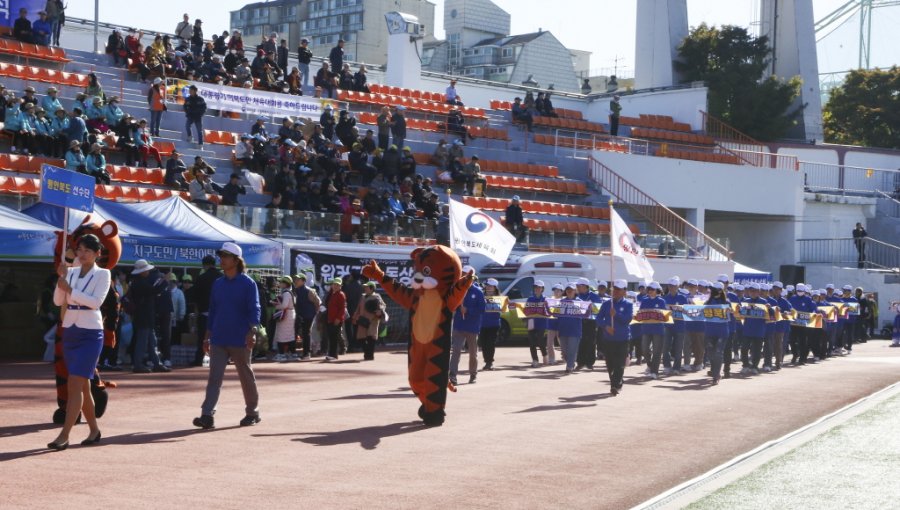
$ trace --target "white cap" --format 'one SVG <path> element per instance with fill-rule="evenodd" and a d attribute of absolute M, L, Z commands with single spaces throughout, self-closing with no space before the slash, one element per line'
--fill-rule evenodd
<path fill-rule="evenodd" d="M 776 287 L 782 289 L 785 287 L 781 281 L 776 281 L 772 283 L 772 287 Z"/>
<path fill-rule="evenodd" d="M 159 77 L 157 77 L 153 80 L 153 84 L 156 85 L 160 84 L 162 81 L 163 80 Z"/>
<path fill-rule="evenodd" d="M 615 288 L 622 289 L 626 289 L 627 287 L 627 281 L 623 279 L 618 279 L 613 282 L 613 287 Z"/>
<path fill-rule="evenodd" d="M 760 290 L 760 284 L 755 282 L 751 282 L 747 287 L 749 289 L 756 290 Z"/>
<path fill-rule="evenodd" d="M 851 285 L 844 285 L 842 288 L 842 290 L 847 291 L 852 291 L 853 289 Z"/>
<path fill-rule="evenodd" d="M 566 289 L 570 289 L 577 290 L 576 284 L 571 282 L 566 285 Z"/>
<path fill-rule="evenodd" d="M 698 285 L 702 287 L 710 287 L 710 282 L 709 282 L 706 280 L 699 280 Z"/>
<path fill-rule="evenodd" d="M 286 139 L 288 140 L 285 140 L 284 144 L 289 146 L 292 147 L 297 147 L 297 143 L 295 142 L 291 139 Z"/>
<path fill-rule="evenodd" d="M 818 290 L 812 290 L 811 293 L 812 296 L 816 296 L 820 295 L 820 291 Z"/>
<path fill-rule="evenodd" d="M 545 286 L 544 282 L 541 280 L 536 280 L 533 285 L 535 287 L 539 287 L 544 288 Z"/>
<path fill-rule="evenodd" d="M 584 285 L 589 287 L 590 283 L 589 279 L 582 277 L 576 280 L 575 284 L 578 285 Z"/>
<path fill-rule="evenodd" d="M 661 291 L 661 285 L 656 281 L 651 281 L 647 286 L 648 288 L 658 290 L 656 291 Z"/>
<path fill-rule="evenodd" d="M 519 195 L 515 195 L 513 196 L 512 196 L 511 200 L 516 201 L 520 201 L 520 199 Z"/>
<path fill-rule="evenodd" d="M 236 243 L 232 242 L 225 242 L 217 253 L 218 255 L 222 252 L 228 253 L 238 257 L 242 257 L 242 249 Z"/>
<path fill-rule="evenodd" d="M 688 285 L 696 286 L 699 284 L 697 280 L 695 279 L 691 279 L 687 280 L 687 282 Z"/>
<path fill-rule="evenodd" d="M 557 283 L 552 286 L 552 290 L 564 290 L 564 286 L 560 283 Z"/>
<path fill-rule="evenodd" d="M 674 276 L 667 281 L 667 284 L 670 285 L 679 286 L 681 282 L 680 283 L 680 279 L 678 276 Z"/>
<path fill-rule="evenodd" d="M 766 283 L 761 283 L 760 286 L 760 290 L 769 291 L 773 288 L 772 287 L 770 284 Z"/>
<path fill-rule="evenodd" d="M 687 289 L 681 288 L 680 290 L 679 288 L 679 293 L 683 295 L 689 295 L 690 293 Z"/>
<path fill-rule="evenodd" d="M 729 279 L 728 275 L 724 274 L 719 274 L 717 277 L 717 281 L 719 282 L 726 283 L 730 280 Z"/>
<path fill-rule="evenodd" d="M 809 289 L 806 285 L 802 283 L 798 283 L 796 286 L 796 292 L 807 292 L 810 290 Z"/>
<path fill-rule="evenodd" d="M 791 291 L 795 290 L 795 287 L 792 285 L 787 285 L 785 288 L 786 291 Z"/>
<path fill-rule="evenodd" d="M 835 285 L 832 283 L 828 283 L 825 288 L 830 290 L 834 290 L 835 289 Z"/>
<path fill-rule="evenodd" d="M 608 288 L 608 283 L 604 280 L 598 280 L 597 283 L 598 288 L 602 287 L 604 288 Z"/>
<path fill-rule="evenodd" d="M 826 289 L 819 289 L 820 295 L 826 295 L 827 293 Z"/>
<path fill-rule="evenodd" d="M 490 285 L 495 287 L 498 286 L 498 282 L 496 279 L 492 278 L 487 278 L 484 283 L 487 285 Z"/>
<path fill-rule="evenodd" d="M 723 290 L 724 289 L 724 285 L 723 282 L 719 281 L 718 281 L 714 283 L 713 282 L 712 287 L 719 290 Z"/>
<path fill-rule="evenodd" d="M 133 271 L 130 273 L 133 275 L 141 274 L 148 271 L 153 270 L 155 267 L 146 260 L 140 259 L 135 262 Z"/>
<path fill-rule="evenodd" d="M 741 284 L 734 284 L 734 290 L 737 291 L 742 291 L 744 290 L 744 286 Z"/>
<path fill-rule="evenodd" d="M 634 291 L 627 291 L 626 296 L 632 298 L 636 298 L 638 295 L 638 293 Z"/>
<path fill-rule="evenodd" d="M 474 273 L 475 272 L 474 268 L 470 265 L 466 265 L 462 267 L 462 274 L 466 274 L 471 271 L 472 272 Z"/>

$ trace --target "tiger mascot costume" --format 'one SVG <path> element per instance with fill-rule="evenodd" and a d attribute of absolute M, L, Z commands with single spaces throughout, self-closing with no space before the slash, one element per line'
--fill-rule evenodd
<path fill-rule="evenodd" d="M 411 389 L 421 402 L 418 414 L 427 426 L 441 426 L 444 421 L 447 390 L 456 391 L 449 383 L 450 336 L 453 313 L 461 304 L 474 279 L 472 271 L 462 276 L 460 259 L 455 252 L 445 246 L 435 246 L 415 249 L 410 255 L 415 267 L 411 285 L 407 286 L 386 275 L 373 259 L 361 272 L 364 276 L 381 284 L 386 294 L 401 306 L 410 310 L 411 336 L 409 343 L 408 362 L 408 378 Z"/>
<path fill-rule="evenodd" d="M 87 215 L 83 222 L 65 239 L 65 232 L 57 232 L 54 267 L 61 263 L 61 254 L 65 245 L 65 262 L 69 265 L 74 263 L 76 247 L 79 239 L 88 234 L 96 235 L 102 244 L 102 251 L 96 262 L 100 267 L 111 270 L 117 265 L 121 255 L 122 248 L 117 225 L 112 221 L 107 221 L 102 224 L 93 223 Z M 68 372 L 63 358 L 62 343 L 62 317 L 66 310 L 61 310 L 56 334 L 54 363 L 58 409 L 54 411 L 52 421 L 56 424 L 63 424 L 66 416 Z M 118 298 L 114 286 L 110 286 L 110 292 L 101 307 L 104 326 L 104 347 L 114 347 L 116 342 L 115 334 L 118 318 Z M 94 399 L 96 416 L 100 418 L 105 412 L 108 401 L 107 387 L 115 387 L 115 384 L 101 379 L 97 370 L 91 382 L 91 392 Z"/>

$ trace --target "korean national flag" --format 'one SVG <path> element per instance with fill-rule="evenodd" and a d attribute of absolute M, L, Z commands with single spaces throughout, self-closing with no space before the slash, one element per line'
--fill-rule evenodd
<path fill-rule="evenodd" d="M 454 251 L 471 254 L 482 254 L 500 265 L 505 264 L 515 243 L 515 237 L 504 228 L 500 223 L 481 211 L 450 198 L 450 244 Z"/>

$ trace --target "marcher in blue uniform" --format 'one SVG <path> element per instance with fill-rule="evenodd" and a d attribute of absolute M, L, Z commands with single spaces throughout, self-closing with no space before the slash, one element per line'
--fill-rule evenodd
<path fill-rule="evenodd" d="M 496 347 L 496 341 L 501 323 L 501 314 L 507 310 L 507 305 L 502 306 L 487 302 L 487 297 L 499 296 L 498 281 L 493 278 L 488 278 L 485 282 L 483 291 L 485 298 L 485 306 L 484 313 L 481 320 L 481 328 L 478 340 L 481 345 L 483 358 L 485 363 L 484 370 L 493 370 L 493 366 Z"/>
<path fill-rule="evenodd" d="M 721 377 L 721 371 L 726 350 L 727 342 L 730 332 L 729 321 L 732 314 L 725 310 L 726 320 L 722 322 L 718 322 L 709 320 L 704 322 L 705 327 L 706 351 L 709 357 L 711 366 L 710 373 L 714 385 L 718 384 Z M 712 284 L 710 295 L 705 304 L 708 306 L 721 305 L 728 305 L 728 301 L 724 290 L 724 284 L 719 281 Z"/>
<path fill-rule="evenodd" d="M 776 317 L 776 308 L 779 306 L 777 300 L 771 295 L 772 285 L 763 283 L 761 287 L 760 297 L 764 299 L 770 305 L 769 314 L 769 318 L 766 324 L 766 333 L 764 341 L 764 349 L 763 372 L 771 372 L 773 368 L 773 357 L 775 357 L 775 335 L 777 328 Z"/>
<path fill-rule="evenodd" d="M 614 280 L 612 298 L 603 303 L 597 316 L 597 325 L 605 330 L 603 351 L 611 386 L 611 392 L 614 396 L 622 391 L 624 371 L 629 342 L 631 335 L 630 325 L 633 317 L 633 304 L 624 299 L 627 285 L 626 280 Z"/>
<path fill-rule="evenodd" d="M 843 325 L 842 332 L 842 338 L 844 347 L 849 355 L 852 351 L 852 345 L 858 341 L 855 335 L 856 327 L 856 323 L 858 319 L 858 315 L 848 315 Z M 858 299 L 853 296 L 852 293 L 853 289 L 851 285 L 844 285 L 842 288 L 843 292 L 843 296 L 842 296 L 844 303 L 858 303 Z"/>
<path fill-rule="evenodd" d="M 530 351 L 532 363 L 532 368 L 537 368 L 539 365 L 537 354 L 538 348 L 542 352 L 542 365 L 548 365 L 548 357 L 546 335 L 548 319 L 544 318 L 531 318 L 525 320 L 528 333 Z M 540 280 L 536 280 L 533 286 L 533 295 L 526 299 L 526 303 L 546 303 L 546 299 L 543 295 L 544 289 L 544 282 Z M 548 354 L 553 355 L 552 351 Z"/>
<path fill-rule="evenodd" d="M 473 284 L 463 300 L 462 304 L 455 312 L 452 326 L 451 343 L 451 354 L 449 372 L 449 378 L 452 385 L 457 385 L 457 374 L 463 345 L 465 344 L 469 354 L 469 383 L 475 383 L 477 376 L 477 338 L 481 328 L 481 323 L 485 308 L 484 292 L 477 284 Z M 465 267 L 466 272 L 471 268 Z"/>
<path fill-rule="evenodd" d="M 684 349 L 683 372 L 698 371 L 703 370 L 705 355 L 705 324 L 701 321 L 689 321 L 685 323 L 685 342 Z M 708 282 L 702 281 L 706 285 L 700 286 L 701 282 L 692 279 L 687 282 L 690 294 L 687 298 L 689 304 L 695 304 L 696 300 L 706 301 L 705 287 L 708 287 Z M 693 353 L 693 365 L 691 362 L 691 353 Z"/>
<path fill-rule="evenodd" d="M 680 371 L 682 367 L 682 356 L 685 324 L 683 320 L 675 319 L 673 323 L 665 325 L 665 335 L 663 347 L 663 364 L 665 368 L 664 375 L 677 375 Z M 687 298 L 679 292 L 680 279 L 677 276 L 670 279 L 667 283 L 667 292 L 663 297 L 669 309 L 687 304 Z"/>
<path fill-rule="evenodd" d="M 590 315 L 583 320 L 582 329 L 582 336 L 578 351 L 575 370 L 579 370 L 585 368 L 589 370 L 593 370 L 596 359 L 596 323 L 594 319 L 593 310 L 590 310 Z M 583 301 L 589 301 L 593 303 L 599 303 L 603 301 L 596 293 L 590 290 L 590 281 L 586 278 L 579 278 L 576 282 L 577 290 L 579 299 Z"/>
<path fill-rule="evenodd" d="M 665 332 L 664 324 L 651 324 L 640 324 L 642 337 L 641 348 L 642 353 L 647 365 L 646 375 L 653 379 L 657 379 L 662 355 L 663 345 L 663 340 Z M 667 306 L 666 301 L 659 295 L 662 289 L 660 284 L 656 281 L 651 281 L 647 286 L 647 293 L 645 298 L 639 302 L 639 310 L 647 310 L 651 309 L 666 310 Z"/>
<path fill-rule="evenodd" d="M 566 363 L 565 373 L 569 374 L 573 372 L 575 368 L 583 331 L 582 332 L 583 319 L 579 318 L 566 316 L 557 318 L 557 324 L 560 344 Z M 560 302 L 560 308 L 564 308 L 582 300 L 578 298 L 576 285 L 570 282 L 566 287 L 564 293 L 563 298 Z"/>
<path fill-rule="evenodd" d="M 829 349 L 832 356 L 845 354 L 842 343 L 841 335 L 843 326 L 843 320 L 838 312 L 835 321 L 827 321 L 824 325 L 829 344 Z M 835 306 L 839 306 L 843 304 L 843 299 L 839 293 L 835 292 L 835 284 L 829 283 L 826 287 L 826 291 L 825 302 Z"/>
<path fill-rule="evenodd" d="M 745 317 L 743 324 L 742 353 L 742 375 L 756 375 L 759 373 L 758 368 L 762 352 L 762 346 L 765 336 L 766 323 L 767 319 L 763 317 L 756 318 L 750 317 Z M 749 296 L 744 301 L 745 304 L 759 304 L 768 306 L 768 303 L 760 297 L 760 284 L 754 282 L 747 286 Z"/>
<path fill-rule="evenodd" d="M 809 352 L 809 328 L 795 325 L 791 325 L 791 336 L 792 364 L 806 365 Z M 804 284 L 797 284 L 795 295 L 788 300 L 794 309 L 799 312 L 817 312 L 817 307 L 808 294 L 811 288 Z"/>
<path fill-rule="evenodd" d="M 784 296 L 783 284 L 779 281 L 772 283 L 772 292 L 777 303 L 779 310 L 782 314 L 782 319 L 776 323 L 776 327 L 774 335 L 774 370 L 780 370 L 783 363 L 784 355 L 784 337 L 790 335 L 790 329 L 791 321 L 784 317 L 794 309 L 790 303 Z"/>

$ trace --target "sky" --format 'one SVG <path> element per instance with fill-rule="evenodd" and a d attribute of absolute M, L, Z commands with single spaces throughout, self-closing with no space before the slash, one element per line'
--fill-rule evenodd
<path fill-rule="evenodd" d="M 615 67 L 620 76 L 632 76 L 634 68 L 636 0 L 493 0 L 498 5 L 512 15 L 512 34 L 549 30 L 568 48 L 592 51 L 591 69 L 606 73 Z M 251 2 L 247 0 L 215 0 L 215 10 L 198 9 L 193 6 L 208 6 L 212 1 L 185 2 L 181 0 L 154 0 L 150 3 L 140 2 L 132 9 L 123 8 L 124 0 L 99 0 L 100 20 L 147 29 L 172 31 L 185 11 L 193 18 L 201 17 L 206 33 L 219 33 L 229 27 L 229 13 Z M 703 22 L 712 25 L 734 24 L 754 29 L 761 0 L 688 0 L 689 25 L 693 27 Z M 858 66 L 859 16 L 854 16 L 819 44 L 819 73 L 844 71 Z M 900 6 L 877 9 L 873 17 L 871 66 L 883 67 L 900 64 L 900 47 L 893 39 L 893 32 L 900 23 Z M 69 1 L 67 15 L 74 17 L 93 19 L 95 3 L 88 0 Z M 815 20 L 820 19 L 848 1 L 846 0 L 813 0 Z M 443 0 L 432 0 L 436 5 L 435 33 L 438 38 L 443 38 Z"/>

